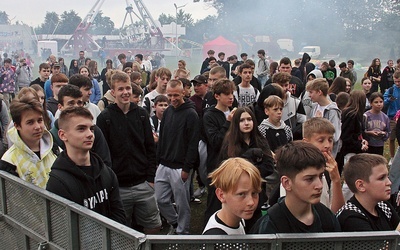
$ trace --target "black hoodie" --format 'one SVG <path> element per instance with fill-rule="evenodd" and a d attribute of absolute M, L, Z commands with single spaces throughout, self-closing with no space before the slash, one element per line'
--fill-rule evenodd
<path fill-rule="evenodd" d="M 156 150 L 148 113 L 142 108 L 131 102 L 128 113 L 124 114 L 122 110 L 115 104 L 111 104 L 105 108 L 97 118 L 97 124 L 102 131 L 109 147 L 112 160 L 112 169 L 116 174 L 121 187 L 129 187 L 137 185 L 147 181 L 153 184 L 156 170 Z"/>
<path fill-rule="evenodd" d="M 86 207 L 115 221 L 125 224 L 126 222 L 125 214 L 120 197 L 117 178 L 113 171 L 109 167 L 105 166 L 100 157 L 94 153 L 90 152 L 90 161 L 94 172 L 93 174 L 94 178 L 83 171 L 70 159 L 65 151 L 63 151 L 53 164 L 46 187 L 47 190 Z"/>
<path fill-rule="evenodd" d="M 164 112 L 160 127 L 160 135 L 157 150 L 158 162 L 168 167 L 175 169 L 183 168 L 181 169 L 188 173 L 195 166 L 198 156 L 199 128 L 199 119 L 195 109 L 195 105 L 191 100 L 187 100 L 177 108 L 174 108 L 171 104 Z"/>

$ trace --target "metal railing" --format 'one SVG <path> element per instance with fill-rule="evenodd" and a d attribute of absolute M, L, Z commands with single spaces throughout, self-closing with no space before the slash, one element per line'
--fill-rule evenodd
<path fill-rule="evenodd" d="M 289 250 L 308 249 L 312 250 L 329 249 L 335 250 L 339 249 L 354 250 L 377 249 L 397 249 L 399 233 L 394 231 L 376 232 L 338 233 L 248 235 L 238 236 L 214 236 L 190 235 L 186 236 L 176 235 L 145 235 L 100 215 L 84 207 L 39 188 L 5 172 L 0 171 L 0 249 L 144 249 L 148 250 L 161 249 L 197 249 L 273 249 L 279 250 L 284 249 Z"/>

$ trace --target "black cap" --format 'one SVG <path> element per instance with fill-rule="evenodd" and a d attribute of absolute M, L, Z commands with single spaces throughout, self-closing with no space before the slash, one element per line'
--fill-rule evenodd
<path fill-rule="evenodd" d="M 196 75 L 198 76 L 195 76 L 193 80 L 190 81 L 195 85 L 198 84 L 207 84 L 207 78 L 205 76 L 201 75 Z"/>

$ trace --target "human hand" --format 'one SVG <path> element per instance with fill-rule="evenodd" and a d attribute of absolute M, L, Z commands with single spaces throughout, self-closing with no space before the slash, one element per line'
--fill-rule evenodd
<path fill-rule="evenodd" d="M 188 178 L 189 175 L 190 174 L 182 170 L 181 173 L 181 178 L 183 182 L 186 182 Z"/>
<path fill-rule="evenodd" d="M 340 174 L 338 168 L 337 163 L 331 153 L 332 152 L 323 152 L 323 154 L 326 160 L 326 170 L 328 171 L 330 178 L 332 182 L 340 181 Z"/>
<path fill-rule="evenodd" d="M 231 122 L 234 114 L 235 114 L 235 113 L 237 109 L 236 107 L 234 108 L 233 108 L 231 112 L 229 114 L 226 119 L 227 119 L 227 121 Z"/>

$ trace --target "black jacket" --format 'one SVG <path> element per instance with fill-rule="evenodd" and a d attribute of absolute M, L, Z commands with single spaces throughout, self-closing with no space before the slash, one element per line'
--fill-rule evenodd
<path fill-rule="evenodd" d="M 220 151 L 225 135 L 229 128 L 230 122 L 226 120 L 225 114 L 221 111 L 212 106 L 206 110 L 203 116 L 203 127 L 206 141 L 207 145 L 207 172 L 210 173 L 216 168 L 219 162 L 219 155 Z"/>
<path fill-rule="evenodd" d="M 102 131 L 110 149 L 112 161 L 112 168 L 116 174 L 121 187 L 128 187 L 137 185 L 146 181 L 153 183 L 156 169 L 156 152 L 154 140 L 148 114 L 144 109 L 131 102 L 128 113 L 124 114 L 122 110 L 115 104 L 111 104 L 105 108 L 97 118 L 97 124 Z"/>
<path fill-rule="evenodd" d="M 164 111 L 160 127 L 160 133 L 157 151 L 158 162 L 168 167 L 175 169 L 183 168 L 181 169 L 188 173 L 195 165 L 198 158 L 199 126 L 199 119 L 195 109 L 195 105 L 191 100 L 187 100 L 177 108 L 170 106 Z"/>
<path fill-rule="evenodd" d="M 125 214 L 120 197 L 117 178 L 112 170 L 104 164 L 99 156 L 91 152 L 90 153 L 90 159 L 91 165 L 94 170 L 93 177 L 88 175 L 83 171 L 70 159 L 65 151 L 63 151 L 53 164 L 46 187 L 47 190 L 88 208 L 107 217 L 123 224 L 127 223 L 126 222 Z"/>
<path fill-rule="evenodd" d="M 53 117 L 58 109 L 58 102 L 54 97 L 50 97 L 47 101 L 47 110 L 49 110 L 53 115 Z"/>
<path fill-rule="evenodd" d="M 94 126 L 94 135 L 95 137 L 93 145 L 91 151 L 95 153 L 99 156 L 100 156 L 105 165 L 110 167 L 112 165 L 111 162 L 111 158 L 109 148 L 102 132 L 98 126 Z M 58 146 L 64 150 L 65 150 L 65 145 L 63 141 L 59 138 L 58 133 L 59 128 L 58 125 L 58 118 L 54 123 L 54 124 L 53 128 L 49 131 L 51 133 L 53 137 L 53 142 Z"/>

